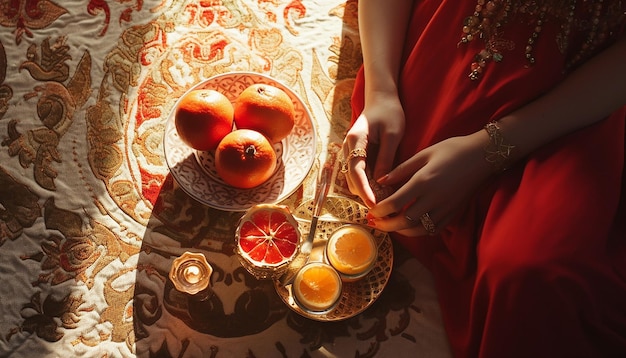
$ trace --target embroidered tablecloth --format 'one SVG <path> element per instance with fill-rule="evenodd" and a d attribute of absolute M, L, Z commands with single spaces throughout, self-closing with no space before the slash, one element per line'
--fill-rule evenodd
<path fill-rule="evenodd" d="M 361 62 L 355 1 L 329 0 L 4 0 L 0 2 L 0 324 L 0 356 L 5 357 L 381 357 L 448 357 L 449 352 L 429 274 L 416 260 L 396 249 L 392 275 L 380 298 L 364 312 L 342 321 L 321 322 L 304 318 L 284 305 L 269 281 L 256 280 L 244 270 L 233 253 L 235 224 L 241 213 L 215 210 L 192 199 L 176 184 L 164 159 L 163 136 L 166 120 L 177 98 L 196 83 L 233 70 L 259 73 L 282 81 L 301 97 L 313 117 L 316 134 L 316 162 L 300 188 L 283 202 L 291 206 L 312 195 L 316 173 L 325 155 L 337 149 L 349 122 L 351 85 Z M 211 278 L 214 295 L 208 303 L 196 304 L 177 292 L 167 276 L 173 260 L 186 251 L 203 253 L 215 270 Z M 333 192 L 349 195 L 338 182 Z"/>

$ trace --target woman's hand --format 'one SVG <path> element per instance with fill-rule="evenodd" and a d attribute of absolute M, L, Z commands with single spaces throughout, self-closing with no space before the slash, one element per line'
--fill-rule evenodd
<path fill-rule="evenodd" d="M 400 186 L 396 192 L 370 209 L 370 221 L 377 229 L 390 232 L 395 231 L 408 236 L 414 236 L 437 233 L 446 226 L 457 210 L 491 174 L 493 170 L 484 159 L 484 146 L 489 140 L 487 133 L 482 130 L 470 135 L 450 138 L 425 149 L 399 165 L 379 181 L 380 184 L 396 186 Z M 427 213 L 434 225 L 430 232 L 424 227 L 428 225 L 428 217 L 424 226 L 422 218 Z"/>
<path fill-rule="evenodd" d="M 376 205 L 376 198 L 369 184 L 369 178 L 377 179 L 391 171 L 397 149 L 405 128 L 405 117 L 400 101 L 396 93 L 381 93 L 370 97 L 374 99 L 368 103 L 347 134 L 344 140 L 343 147 L 344 160 L 351 158 L 345 164 L 346 172 L 346 178 L 350 191 L 361 198 L 368 207 Z M 358 157 L 350 158 L 350 152 L 355 149 L 366 149 L 369 158 Z"/>

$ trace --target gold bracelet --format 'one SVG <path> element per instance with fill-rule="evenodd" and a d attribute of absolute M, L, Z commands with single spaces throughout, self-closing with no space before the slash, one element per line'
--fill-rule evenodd
<path fill-rule="evenodd" d="M 508 143 L 502 135 L 497 122 L 493 121 L 486 124 L 484 128 L 489 136 L 489 142 L 485 147 L 485 160 L 497 170 L 505 170 L 507 169 L 506 165 L 511 153 L 515 146 Z"/>

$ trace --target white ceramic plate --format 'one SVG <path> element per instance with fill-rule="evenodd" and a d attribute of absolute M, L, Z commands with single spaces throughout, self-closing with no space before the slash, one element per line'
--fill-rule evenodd
<path fill-rule="evenodd" d="M 239 189 L 226 184 L 216 173 L 214 163 L 214 153 L 197 151 L 183 143 L 177 133 L 174 122 L 176 104 L 167 119 L 164 138 L 164 146 L 165 158 L 171 174 L 185 192 L 198 201 L 208 206 L 227 211 L 244 211 L 256 204 L 265 203 L 278 203 L 293 193 L 301 184 L 311 169 L 314 160 L 316 147 L 316 136 L 311 115 L 299 96 L 285 85 L 267 76 L 256 73 L 244 72 L 231 72 L 212 77 L 192 87 L 189 91 L 197 89 L 213 89 L 221 92 L 233 102 L 244 89 L 253 84 L 260 83 L 272 85 L 285 91 L 293 101 L 295 109 L 295 124 L 290 134 L 275 146 L 278 156 L 278 166 L 272 177 L 259 186 L 249 189 Z"/>

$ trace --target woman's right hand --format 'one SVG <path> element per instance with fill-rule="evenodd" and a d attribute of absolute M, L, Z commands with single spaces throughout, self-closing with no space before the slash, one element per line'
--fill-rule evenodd
<path fill-rule="evenodd" d="M 350 159 L 346 165 L 347 169 L 346 178 L 349 189 L 354 194 L 359 196 L 368 207 L 376 205 L 376 198 L 372 189 L 369 184 L 369 179 L 379 179 L 393 169 L 394 160 L 399 143 L 402 138 L 405 127 L 405 118 L 403 109 L 397 93 L 393 93 L 368 93 L 368 100 L 364 109 L 347 133 L 343 143 L 343 150 L 344 160 L 348 158 L 351 151 L 355 149 L 366 149 L 368 158 L 357 157 Z"/>

